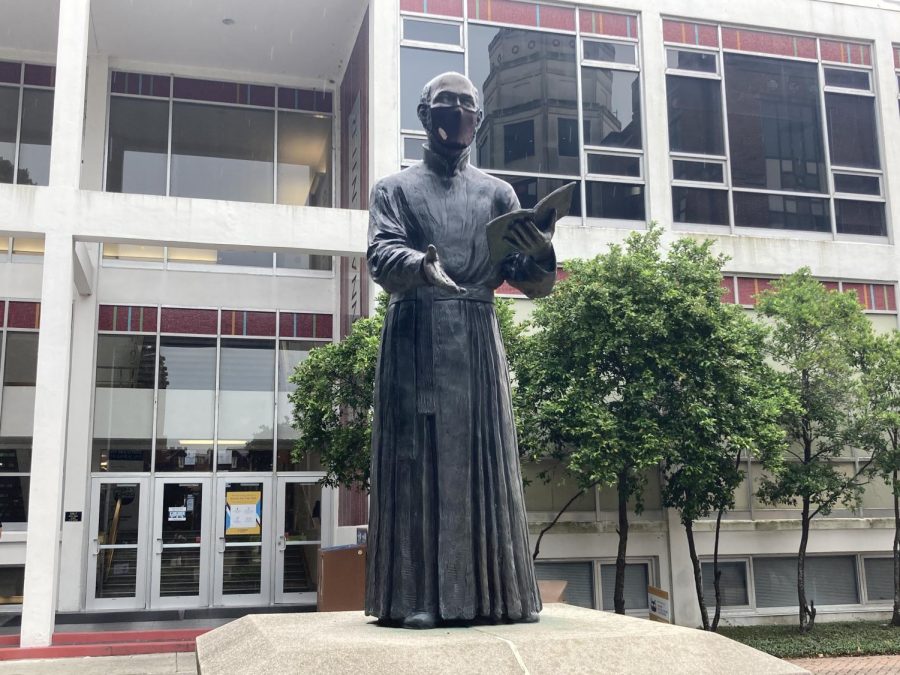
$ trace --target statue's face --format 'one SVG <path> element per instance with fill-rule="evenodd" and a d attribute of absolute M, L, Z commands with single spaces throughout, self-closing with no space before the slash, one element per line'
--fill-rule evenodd
<path fill-rule="evenodd" d="M 430 103 L 424 111 L 420 105 L 420 117 L 432 143 L 436 143 L 451 151 L 460 151 L 472 144 L 481 119 L 481 111 L 478 106 L 476 89 L 466 77 L 455 73 L 446 73 L 432 82 Z"/>

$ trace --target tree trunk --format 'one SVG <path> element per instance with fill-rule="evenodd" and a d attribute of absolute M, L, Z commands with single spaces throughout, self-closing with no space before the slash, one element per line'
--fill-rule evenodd
<path fill-rule="evenodd" d="M 805 588 L 805 560 L 810 528 L 810 500 L 809 496 L 804 496 L 801 518 L 801 540 L 798 555 L 798 594 L 800 629 L 801 634 L 813 630 L 816 612 L 814 602 L 807 603 Z"/>
<path fill-rule="evenodd" d="M 618 533 L 619 537 L 616 564 L 616 572 L 614 592 L 614 604 L 615 614 L 625 614 L 625 605 L 624 592 L 626 561 L 626 555 L 629 523 L 628 518 L 628 468 L 619 473 L 618 480 Z"/>
<path fill-rule="evenodd" d="M 721 572 L 718 566 L 718 559 L 720 532 L 721 525 L 724 509 L 719 509 L 716 522 L 714 543 L 713 560 L 713 574 L 715 594 L 715 608 L 714 617 L 710 628 L 711 632 L 717 632 L 718 625 L 720 620 L 722 603 L 721 592 Z"/>
<path fill-rule="evenodd" d="M 683 522 L 685 528 L 694 575 L 694 580 L 698 603 L 701 615 L 703 630 L 710 630 L 708 614 L 706 605 L 704 601 L 701 565 L 696 552 L 692 521 Z"/>
<path fill-rule="evenodd" d="M 894 494 L 893 501 L 894 505 L 895 533 L 893 547 L 894 598 L 893 613 L 891 621 L 891 625 L 896 627 L 900 625 L 900 499 L 896 493 L 898 477 L 898 470 L 894 469 L 892 477 L 892 486 L 894 490 Z"/>

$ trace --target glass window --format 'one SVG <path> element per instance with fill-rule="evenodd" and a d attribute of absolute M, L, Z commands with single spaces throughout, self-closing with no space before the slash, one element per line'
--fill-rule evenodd
<path fill-rule="evenodd" d="M 833 177 L 835 192 L 874 195 L 881 195 L 880 176 L 835 173 Z"/>
<path fill-rule="evenodd" d="M 894 596 L 893 571 L 893 558 L 884 558 L 865 558 L 864 562 L 867 596 L 868 602 L 887 601 L 892 601 Z"/>
<path fill-rule="evenodd" d="M 626 44 L 614 42 L 594 40 L 583 40 L 583 58 L 587 60 L 636 65 L 637 59 L 636 46 L 632 44 Z"/>
<path fill-rule="evenodd" d="M 216 263 L 222 265 L 227 265 L 253 267 L 266 268 L 271 269 L 273 265 L 273 253 L 269 251 L 246 250 L 234 249 L 218 249 L 216 252 L 217 256 Z"/>
<path fill-rule="evenodd" d="M 720 84 L 718 80 L 667 75 L 667 93 L 670 149 L 672 151 L 711 155 L 724 155 L 724 141 Z"/>
<path fill-rule="evenodd" d="M 877 169 L 880 165 L 875 118 L 875 99 L 870 96 L 858 96 L 827 93 L 825 97 L 827 115 L 829 147 L 833 164 L 840 166 L 859 167 Z"/>
<path fill-rule="evenodd" d="M 858 70 L 831 68 L 825 68 L 824 71 L 826 86 L 831 86 L 845 88 L 857 89 L 869 91 L 871 87 L 869 72 L 862 70 Z"/>
<path fill-rule="evenodd" d="M 719 561 L 718 566 L 720 574 L 720 588 L 722 606 L 747 606 L 749 603 L 747 587 L 747 565 L 742 561 Z M 712 562 L 701 562 L 704 600 L 708 607 L 715 607 L 714 567 Z"/>
<path fill-rule="evenodd" d="M 24 89 L 22 96 L 22 116 L 18 170 L 18 184 L 47 185 L 49 181 L 50 151 L 52 127 L 53 101 L 53 91 Z"/>
<path fill-rule="evenodd" d="M 5 345 L 2 407 L 0 411 L 0 482 L 0 523 L 27 522 L 31 461 L 38 338 L 37 332 L 7 332 Z"/>
<path fill-rule="evenodd" d="M 709 162 L 685 160 L 673 160 L 673 179 L 679 180 L 720 183 L 724 183 L 724 165 L 720 162 Z"/>
<path fill-rule="evenodd" d="M 276 253 L 276 267 L 284 269 L 319 270 L 326 271 L 332 270 L 332 260 L 331 256 L 312 254 L 288 253 Z"/>
<path fill-rule="evenodd" d="M 164 247 L 158 246 L 150 246 L 110 243 L 103 243 L 103 258 L 108 259 L 125 260 L 147 262 L 162 262 L 164 257 Z"/>
<path fill-rule="evenodd" d="M 477 136 L 477 163 L 481 168 L 497 170 L 510 169 L 520 171 L 578 175 L 580 169 L 577 153 L 571 154 L 571 136 L 562 140 L 568 144 L 564 154 L 560 149 L 559 118 L 577 119 L 577 101 L 576 42 L 574 37 L 524 29 L 469 25 L 468 30 L 469 77 L 481 92 L 485 117 Z M 524 142 L 512 145 L 506 142 L 508 129 L 520 129 Z"/>
<path fill-rule="evenodd" d="M 106 190 L 112 192 L 166 195 L 169 105 L 167 101 L 111 97 L 109 113 L 109 131 Z"/>
<path fill-rule="evenodd" d="M 533 208 L 538 201 L 557 189 L 570 182 L 570 180 L 529 176 L 505 175 L 497 174 L 497 177 L 507 182 L 513 187 L 522 208 Z M 569 216 L 581 216 L 580 192 L 576 189 L 573 194 L 573 199 Z"/>
<path fill-rule="evenodd" d="M 24 565 L 4 565 L 0 567 L 0 604 L 21 604 L 23 599 L 24 579 Z"/>
<path fill-rule="evenodd" d="M 727 53 L 725 57 L 725 79 L 732 174 L 734 186 L 823 193 L 826 189 L 824 152 L 819 97 L 817 64 Z"/>
<path fill-rule="evenodd" d="M 582 101 L 585 124 L 585 144 L 638 149 L 642 148 L 640 102 L 640 81 L 638 73 L 596 68 L 582 67 Z"/>
<path fill-rule="evenodd" d="M 805 570 L 807 599 L 815 602 L 817 606 L 847 604 L 857 604 L 859 600 L 856 567 L 856 560 L 854 556 L 807 556 Z M 773 558 L 754 558 L 753 563 L 754 582 L 757 607 L 789 607 L 797 605 L 797 557 L 775 557 Z"/>
<path fill-rule="evenodd" d="M 563 597 L 566 604 L 595 609 L 594 593 L 593 564 L 589 561 L 579 562 L 548 562 L 536 561 L 534 566 L 536 579 L 552 581 L 567 581 Z"/>
<path fill-rule="evenodd" d="M 177 102 L 173 105 L 172 120 L 171 196 L 180 196 L 269 203 L 273 202 L 274 162 L 274 111 L 191 103 Z"/>
<path fill-rule="evenodd" d="M 587 217 L 598 218 L 645 221 L 645 209 L 644 186 L 636 184 L 588 181 L 586 185 Z"/>
<path fill-rule="evenodd" d="M 156 471 L 207 471 L 211 469 L 215 405 L 216 361 L 216 339 L 206 338 L 162 336 L 160 340 L 159 357 L 159 384 L 157 412 Z"/>
<path fill-rule="evenodd" d="M 320 469 L 318 458 L 313 456 L 306 456 L 302 462 L 293 462 L 291 455 L 297 432 L 292 426 L 293 410 L 289 396 L 297 387 L 290 382 L 290 378 L 298 364 L 305 360 L 311 350 L 326 343 L 310 341 L 281 340 L 279 344 L 277 421 L 278 427 L 278 437 L 277 470 L 282 471 L 311 471 Z"/>
<path fill-rule="evenodd" d="M 278 203 L 285 204 L 327 207 L 332 207 L 332 174 L 331 167 L 332 149 L 332 118 L 285 111 L 278 111 Z"/>
<path fill-rule="evenodd" d="M 403 138 L 403 159 L 418 161 L 424 159 L 424 147 L 425 139 L 420 137 L 410 137 L 408 136 Z"/>
<path fill-rule="evenodd" d="M 730 221 L 728 210 L 728 194 L 726 190 L 690 188 L 677 186 L 672 186 L 672 192 L 674 221 L 681 223 L 724 225 L 729 225 Z"/>
<path fill-rule="evenodd" d="M 13 178 L 18 120 L 19 87 L 0 86 L 0 183 L 14 183 Z"/>
<path fill-rule="evenodd" d="M 837 199 L 835 203 L 835 211 L 837 227 L 837 232 L 847 234 L 856 234 L 876 236 L 887 236 L 886 225 L 885 204 L 881 202 Z"/>
<path fill-rule="evenodd" d="M 588 166 L 588 173 L 634 177 L 640 177 L 641 173 L 641 158 L 636 156 L 628 155 L 593 153 L 587 154 Z"/>
<path fill-rule="evenodd" d="M 717 57 L 715 53 L 694 51 L 670 48 L 666 50 L 667 64 L 668 68 L 674 69 L 713 73 L 717 73 Z"/>
<path fill-rule="evenodd" d="M 444 23 L 414 19 L 403 18 L 403 38 L 407 40 L 453 45 L 460 45 L 460 28 L 459 24 Z"/>
<path fill-rule="evenodd" d="M 154 382 L 156 362 L 156 337 L 147 335 L 110 335 L 98 335 L 93 433 L 92 471 L 150 471 L 153 421 Z"/>
<path fill-rule="evenodd" d="M 831 232 L 829 207 L 826 199 L 754 193 L 734 192 L 733 196 L 735 221 L 736 225 L 746 227 L 769 228 Z"/>
<path fill-rule="evenodd" d="M 218 470 L 249 471 L 271 471 L 273 458 L 273 437 L 275 366 L 275 341 L 269 340 L 223 339 L 221 345 L 219 380 L 219 404 L 217 449 L 217 466 Z"/>
<path fill-rule="evenodd" d="M 647 563 L 627 563 L 625 569 L 624 590 L 625 610 L 646 609 L 648 606 L 648 597 L 647 588 L 649 584 L 649 571 Z M 615 564 L 602 564 L 601 569 L 602 609 L 608 611 L 614 611 L 614 599 L 616 568 Z"/>
<path fill-rule="evenodd" d="M 558 147 L 560 156 L 571 157 L 577 157 L 579 152 L 578 119 L 559 117 L 557 120 Z"/>
<path fill-rule="evenodd" d="M 447 71 L 464 72 L 464 54 L 406 47 L 400 47 L 400 100 L 401 128 L 417 131 L 422 128 L 417 116 L 417 108 L 423 88 L 431 79 Z"/>

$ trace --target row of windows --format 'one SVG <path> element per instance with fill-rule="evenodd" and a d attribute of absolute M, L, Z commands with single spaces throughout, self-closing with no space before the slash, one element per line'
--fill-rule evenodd
<path fill-rule="evenodd" d="M 608 611 L 614 611 L 614 598 L 616 567 L 614 562 L 584 561 L 573 562 L 535 561 L 535 577 L 540 580 L 567 581 L 563 599 L 567 604 Z M 625 573 L 624 595 L 626 611 L 646 612 L 648 608 L 648 600 L 647 587 L 654 581 L 655 561 L 649 559 L 645 561 L 627 563 Z"/>

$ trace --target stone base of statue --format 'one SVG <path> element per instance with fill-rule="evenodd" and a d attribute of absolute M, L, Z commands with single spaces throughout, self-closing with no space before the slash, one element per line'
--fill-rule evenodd
<path fill-rule="evenodd" d="M 510 673 L 549 674 L 601 673 L 715 675 L 806 673 L 800 668 L 716 634 L 560 604 L 546 605 L 540 623 L 442 628 L 420 631 L 380 627 L 359 612 L 249 615 L 197 638 L 197 658 L 200 675 L 295 673 L 420 674 L 453 673 L 504 675 Z"/>

